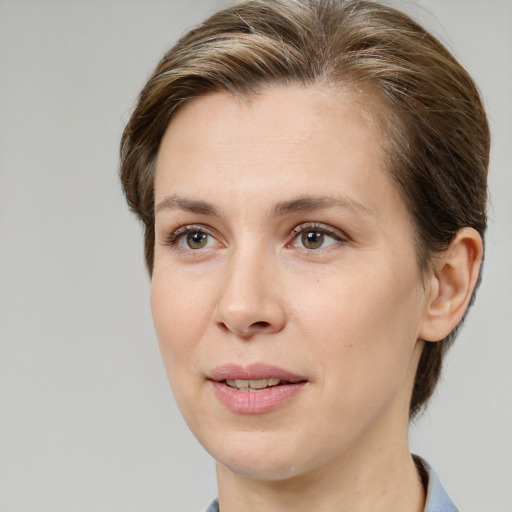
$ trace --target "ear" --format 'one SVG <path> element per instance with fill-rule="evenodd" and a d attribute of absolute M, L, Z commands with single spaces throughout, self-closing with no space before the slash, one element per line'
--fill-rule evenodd
<path fill-rule="evenodd" d="M 467 227 L 458 231 L 447 250 L 435 257 L 433 272 L 429 279 L 429 294 L 427 298 L 426 309 L 419 336 L 423 341 L 438 341 L 443 339 L 455 328 L 462 318 L 467 308 L 478 280 L 483 253 L 483 245 L 481 237 L 475 229 Z"/>

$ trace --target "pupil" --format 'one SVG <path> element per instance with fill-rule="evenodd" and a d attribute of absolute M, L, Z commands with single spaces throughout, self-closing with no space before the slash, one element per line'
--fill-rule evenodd
<path fill-rule="evenodd" d="M 188 244 L 190 248 L 195 249 L 201 248 L 205 246 L 207 241 L 207 234 L 199 232 L 195 232 L 193 233 L 189 233 L 187 236 L 187 244 Z"/>
<path fill-rule="evenodd" d="M 320 232 L 311 231 L 307 231 L 302 234 L 302 241 L 304 246 L 309 249 L 315 249 L 319 247 L 323 244 L 324 238 L 324 234 Z"/>

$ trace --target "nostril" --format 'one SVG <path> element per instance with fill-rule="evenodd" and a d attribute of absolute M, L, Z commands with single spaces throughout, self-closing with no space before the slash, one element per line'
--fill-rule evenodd
<path fill-rule="evenodd" d="M 270 325 L 270 323 L 265 321 L 257 321 L 259 322 L 255 322 L 250 326 L 252 327 L 259 328 L 257 329 L 268 328 Z"/>
<path fill-rule="evenodd" d="M 229 327 L 223 322 L 219 322 L 218 325 L 221 331 L 227 332 L 230 331 Z"/>

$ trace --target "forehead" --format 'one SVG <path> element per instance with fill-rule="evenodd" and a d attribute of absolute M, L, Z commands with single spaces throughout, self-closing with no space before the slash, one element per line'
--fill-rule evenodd
<path fill-rule="evenodd" d="M 266 199 L 275 203 L 303 196 L 326 196 L 342 194 L 372 209 L 376 202 L 402 202 L 384 168 L 383 135 L 374 121 L 373 111 L 377 108 L 375 99 L 366 94 L 347 90 L 341 92 L 328 88 L 293 86 L 263 88 L 257 95 L 238 97 L 222 92 L 211 93 L 188 102 L 173 117 L 162 140 L 157 161 L 155 184 L 155 204 L 170 195 L 190 195 L 192 189 L 195 198 L 204 199 L 216 194 L 235 202 L 239 200 L 242 204 L 251 195 L 261 202 Z"/>
<path fill-rule="evenodd" d="M 188 124 L 193 121 L 202 122 L 215 116 L 223 122 L 228 116 L 234 121 L 245 113 L 252 117 L 256 115 L 269 121 L 280 121 L 272 127 L 276 129 L 284 126 L 287 132 L 293 125 L 297 126 L 306 119 L 337 123 L 346 120 L 356 120 L 367 129 L 373 131 L 376 136 L 380 131 L 375 121 L 379 116 L 373 115 L 386 110 L 377 93 L 370 87 L 356 89 L 350 86 L 326 86 L 292 84 L 259 87 L 255 92 L 234 94 L 223 91 L 213 91 L 186 101 L 177 108 L 168 126 L 172 131 L 179 125 Z M 311 130 L 312 126 L 303 125 L 303 134 Z"/>
<path fill-rule="evenodd" d="M 157 160 L 157 179 L 162 169 L 179 165 L 181 169 L 190 167 L 207 152 L 212 159 L 218 159 L 226 163 L 236 150 L 246 150 L 245 164 L 253 166 L 264 162 L 270 164 L 268 154 L 276 152 L 282 161 L 286 159 L 301 159 L 306 167 L 311 159 L 321 162 L 324 158 L 337 157 L 341 166 L 346 158 L 360 152 L 369 156 L 369 149 L 373 156 L 382 161 L 382 135 L 374 120 L 373 111 L 379 107 L 372 95 L 346 90 L 341 92 L 330 88 L 291 86 L 276 86 L 262 89 L 257 94 L 238 96 L 223 92 L 214 92 L 186 102 L 174 115 L 163 137 Z M 350 155 L 345 149 L 351 147 Z"/>

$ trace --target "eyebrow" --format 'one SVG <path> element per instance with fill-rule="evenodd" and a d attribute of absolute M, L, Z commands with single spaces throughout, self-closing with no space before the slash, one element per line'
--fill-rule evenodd
<path fill-rule="evenodd" d="M 286 201 L 279 202 L 275 207 L 273 212 L 275 216 L 282 216 L 301 211 L 312 211 L 332 207 L 340 207 L 353 210 L 368 215 L 374 215 L 371 210 L 353 198 L 342 196 L 334 197 L 324 196 L 322 197 L 302 197 Z M 155 206 L 155 214 L 163 210 L 172 209 L 178 209 L 194 213 L 211 216 L 221 216 L 219 210 L 212 204 L 205 201 L 199 200 L 174 195 L 166 197 Z"/>
<path fill-rule="evenodd" d="M 211 204 L 207 202 L 178 196 L 167 196 L 155 206 L 155 214 L 163 210 L 170 209 L 179 209 L 193 213 L 195 213 L 212 216 L 220 216 L 219 211 Z"/>
<path fill-rule="evenodd" d="M 373 215 L 373 212 L 368 208 L 358 201 L 350 197 L 342 196 L 325 196 L 321 197 L 303 197 L 287 201 L 279 202 L 274 209 L 275 215 L 284 215 L 299 211 L 312 211 L 325 208 L 334 207 L 340 207 L 353 210 L 368 215 Z"/>

